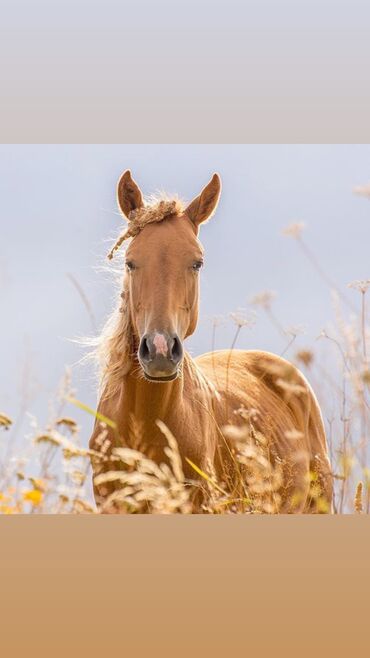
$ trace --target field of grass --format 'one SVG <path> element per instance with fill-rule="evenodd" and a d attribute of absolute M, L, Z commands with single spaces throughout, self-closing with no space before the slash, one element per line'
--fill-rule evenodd
<path fill-rule="evenodd" d="M 293 328 L 286 330 L 274 311 L 274 295 L 267 290 L 258 294 L 250 301 L 251 306 L 266 314 L 271 322 L 271 330 L 279 332 L 286 340 L 286 348 L 282 354 L 301 369 L 311 384 L 319 400 L 325 423 L 334 483 L 333 513 L 370 513 L 370 467 L 369 452 L 370 406 L 369 327 L 366 298 L 370 280 L 349 282 L 347 291 L 340 290 L 317 261 L 304 239 L 303 225 L 293 224 L 284 233 L 296 241 L 297 246 L 331 292 L 335 321 L 331 330 L 323 330 L 314 342 L 303 349 L 294 349 L 299 329 Z M 86 432 L 72 417 L 65 415 L 65 407 L 85 410 L 89 428 L 94 411 L 79 401 L 67 372 L 58 397 L 59 409 L 47 427 L 38 427 L 36 420 L 32 421 L 32 437 L 24 440 L 20 448 L 13 448 L 12 436 L 13 422 L 4 408 L 0 410 L 0 514 L 28 513 L 97 513 L 91 490 L 91 459 L 102 458 L 86 449 Z M 211 472 L 200 471 L 196 463 L 191 466 L 201 479 L 205 494 L 204 513 L 279 513 L 279 497 L 277 493 L 281 480 L 278 464 L 272 467 L 267 456 L 267 438 L 253 434 L 253 419 L 247 414 L 245 418 L 245 430 L 230 426 L 223 430 L 234 441 L 234 456 L 244 473 L 238 498 L 230 494 Z M 157 465 L 137 451 L 122 448 L 116 450 L 116 457 L 126 469 L 118 475 L 116 471 L 98 477 L 101 481 L 119 482 L 119 502 L 126 512 L 191 513 L 192 507 L 189 483 L 185 481 L 175 438 L 162 423 L 160 427 L 167 440 L 169 464 Z M 235 335 L 230 350 L 237 346 L 239 334 L 249 320 L 242 313 L 234 313 L 229 319 L 235 326 Z M 317 511 L 327 511 L 321 499 L 319 486 L 315 482 L 315 474 L 311 473 L 311 496 L 317 500 Z M 213 321 L 213 344 L 215 342 L 219 318 Z M 103 438 L 105 425 L 112 419 L 100 418 Z"/>

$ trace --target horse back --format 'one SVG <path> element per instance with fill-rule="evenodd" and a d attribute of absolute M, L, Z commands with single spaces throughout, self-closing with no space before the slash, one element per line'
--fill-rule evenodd
<path fill-rule="evenodd" d="M 268 352 L 253 350 L 223 350 L 201 355 L 195 359 L 197 365 L 205 376 L 211 380 L 217 391 L 214 413 L 220 425 L 227 424 L 240 425 L 246 422 L 252 422 L 255 429 L 269 440 L 277 456 L 284 462 L 301 460 L 302 477 L 307 477 L 307 472 L 315 471 L 319 472 L 321 485 L 330 504 L 332 493 L 332 486 L 325 431 L 321 413 L 316 397 L 310 385 L 304 376 L 293 364 L 278 356 Z"/>

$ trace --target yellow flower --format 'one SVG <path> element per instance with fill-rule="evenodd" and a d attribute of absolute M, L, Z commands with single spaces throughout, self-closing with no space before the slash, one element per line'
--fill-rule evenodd
<path fill-rule="evenodd" d="M 23 494 L 23 498 L 25 501 L 29 501 L 35 507 L 40 505 L 42 501 L 43 497 L 43 493 L 39 490 L 33 489 L 34 490 L 24 491 Z"/>
<path fill-rule="evenodd" d="M 5 505 L 2 505 L 0 508 L 0 513 L 5 515 L 14 514 L 16 509 Z"/>

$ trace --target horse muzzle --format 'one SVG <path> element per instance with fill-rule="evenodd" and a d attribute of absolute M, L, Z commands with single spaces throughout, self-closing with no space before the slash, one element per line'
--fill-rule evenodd
<path fill-rule="evenodd" d="M 177 334 L 172 334 L 154 332 L 148 333 L 141 337 L 138 353 L 138 357 L 146 378 L 150 381 L 159 382 L 166 382 L 174 380 L 178 375 L 179 366 L 183 358 L 183 349 L 181 341 Z"/>

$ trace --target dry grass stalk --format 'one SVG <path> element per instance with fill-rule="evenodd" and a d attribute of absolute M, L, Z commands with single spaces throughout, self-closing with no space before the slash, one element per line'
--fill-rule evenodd
<path fill-rule="evenodd" d="M 357 486 L 356 491 L 354 503 L 354 507 L 356 512 L 358 513 L 362 513 L 363 511 L 362 495 L 363 489 L 363 483 L 360 481 Z"/>

